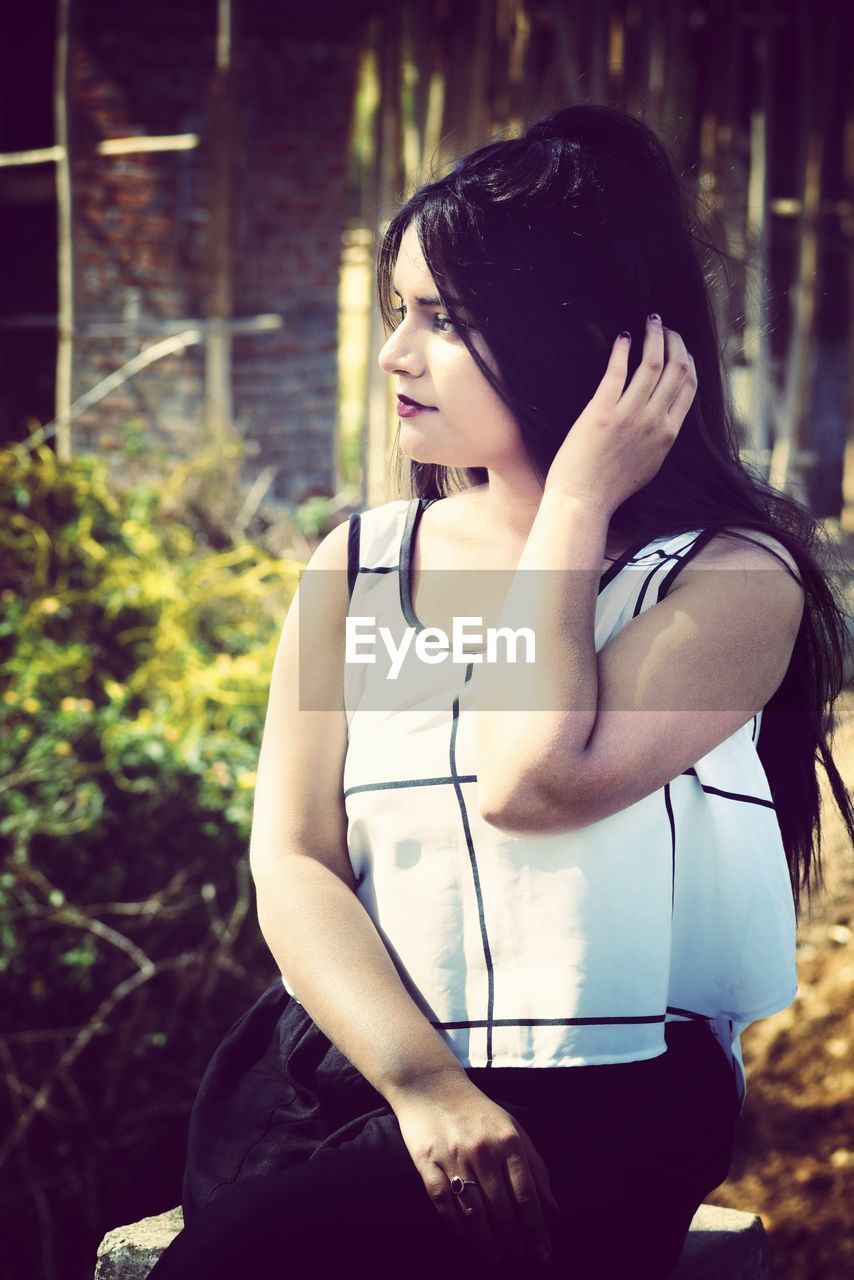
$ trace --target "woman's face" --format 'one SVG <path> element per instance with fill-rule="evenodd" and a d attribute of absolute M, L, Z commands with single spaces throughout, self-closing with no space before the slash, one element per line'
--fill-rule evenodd
<path fill-rule="evenodd" d="M 399 442 L 404 452 L 414 461 L 460 468 L 485 467 L 502 470 L 527 461 L 517 421 L 478 368 L 442 304 L 420 248 L 415 225 L 412 221 L 403 234 L 393 277 L 394 290 L 403 309 L 400 322 L 378 354 L 379 367 L 392 377 L 392 390 L 431 409 L 401 420 Z M 479 334 L 472 331 L 473 342 L 490 370 L 497 372 L 494 360 Z M 456 319 L 469 319 L 465 311 Z"/>

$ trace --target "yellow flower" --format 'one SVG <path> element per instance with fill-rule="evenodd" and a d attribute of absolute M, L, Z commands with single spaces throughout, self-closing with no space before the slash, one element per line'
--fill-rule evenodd
<path fill-rule="evenodd" d="M 79 710 L 90 714 L 95 708 L 94 702 L 88 698 L 78 699 L 77 707 Z"/>
<path fill-rule="evenodd" d="M 41 602 L 41 611 L 46 614 L 53 614 L 57 613 L 61 606 L 60 601 L 54 597 L 46 597 Z"/>
<path fill-rule="evenodd" d="M 237 784 L 238 788 L 245 790 L 251 789 L 256 785 L 257 773 L 253 771 L 240 774 L 237 778 Z"/>
<path fill-rule="evenodd" d="M 60 710 L 67 713 L 74 712 L 77 708 L 77 699 L 68 695 L 60 701 L 59 706 Z"/>
<path fill-rule="evenodd" d="M 56 755 L 62 757 L 69 757 L 72 753 L 72 746 L 68 742 L 62 741 L 57 743 L 54 750 Z"/>
<path fill-rule="evenodd" d="M 3 695 L 3 701 L 9 705 L 15 705 L 19 703 L 20 699 L 18 693 L 13 690 L 6 690 Z"/>
<path fill-rule="evenodd" d="M 39 710 L 41 706 L 40 702 L 36 698 L 29 696 L 24 699 L 21 704 L 22 708 L 29 713 L 33 714 Z"/>

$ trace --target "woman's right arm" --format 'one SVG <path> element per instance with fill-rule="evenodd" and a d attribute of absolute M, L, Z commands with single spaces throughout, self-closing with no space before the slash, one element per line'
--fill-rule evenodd
<path fill-rule="evenodd" d="M 340 524 L 323 540 L 311 559 L 287 615 L 275 659 L 258 767 L 249 855 L 262 933 L 281 971 L 315 1022 L 383 1096 L 429 1071 L 466 1076 L 453 1052 L 412 1001 L 376 928 L 355 893 L 356 884 L 347 848 L 347 822 L 343 796 L 343 770 L 347 739 L 346 720 L 341 700 L 344 666 L 344 624 L 348 603 L 346 564 L 347 528 Z"/>
<path fill-rule="evenodd" d="M 467 1144 L 505 1145 L 518 1161 L 520 1144 L 538 1184 L 548 1183 L 546 1168 L 518 1124 L 472 1084 L 452 1050 L 411 998 L 375 925 L 355 893 L 356 885 L 347 847 L 347 821 L 343 795 L 343 771 L 347 740 L 346 718 L 342 703 L 345 625 L 348 608 L 347 559 L 348 526 L 346 522 L 329 533 L 312 556 L 288 612 L 275 659 L 257 774 L 250 852 L 260 928 L 280 970 L 315 1023 L 389 1103 L 396 1114 L 409 1149 L 438 1211 L 451 1229 L 459 1233 L 462 1220 L 449 1192 L 449 1178 L 470 1160 Z M 497 1186 L 496 1203 L 512 1221 L 497 1225 L 497 1234 L 509 1248 L 515 1236 L 512 1208 Z M 548 1239 L 536 1194 L 527 1234 Z M 490 1185 L 490 1152 L 477 1155 Z M 525 1167 L 517 1177 L 530 1193 L 531 1173 Z M 434 1163 L 440 1159 L 455 1166 L 448 1174 Z M 484 1223 L 479 1226 L 483 1243 L 489 1240 Z M 445 1152 L 450 1142 L 459 1152 Z"/>

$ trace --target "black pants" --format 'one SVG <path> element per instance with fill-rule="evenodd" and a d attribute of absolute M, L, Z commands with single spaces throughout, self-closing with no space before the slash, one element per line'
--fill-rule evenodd
<path fill-rule="evenodd" d="M 667 1053 L 644 1062 L 552 1069 L 480 1068 L 467 1071 L 474 1083 L 520 1122 L 547 1164 L 562 1217 L 547 1214 L 554 1254 L 549 1264 L 509 1260 L 499 1266 L 451 1236 L 433 1206 L 402 1139 L 394 1114 L 350 1064 L 351 1082 L 360 1081 L 378 1107 L 356 1121 L 342 1110 L 335 1142 L 299 1147 L 318 1114 L 297 1082 L 297 1101 L 285 1108 L 299 1162 L 279 1153 L 272 1163 L 253 1165 L 246 1152 L 203 1204 L 194 1204 L 185 1184 L 185 1227 L 151 1272 L 151 1280 L 310 1276 L 314 1279 L 367 1272 L 378 1280 L 507 1278 L 534 1275 L 623 1280 L 663 1280 L 677 1263 L 692 1217 L 707 1195 L 727 1177 L 738 1110 L 735 1084 L 727 1060 L 704 1022 L 681 1022 L 666 1025 Z M 254 1158 L 276 1129 L 271 1117 L 283 1111 L 281 1104 L 269 1112 L 263 1133 L 245 1135 Z M 319 1078 L 315 1052 L 313 1083 Z"/>

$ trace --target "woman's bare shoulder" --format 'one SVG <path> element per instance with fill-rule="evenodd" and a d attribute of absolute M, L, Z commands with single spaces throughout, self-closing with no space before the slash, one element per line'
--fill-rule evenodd
<path fill-rule="evenodd" d="M 740 526 L 732 526 L 715 534 L 692 560 L 692 567 L 705 567 L 747 569 L 777 569 L 781 571 L 788 569 L 800 579 L 800 575 L 796 561 L 782 541 L 767 532 Z"/>

